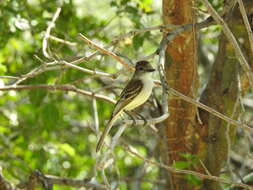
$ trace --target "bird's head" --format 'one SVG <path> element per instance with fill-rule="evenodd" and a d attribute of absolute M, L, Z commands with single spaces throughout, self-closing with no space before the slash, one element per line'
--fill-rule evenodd
<path fill-rule="evenodd" d="M 142 60 L 143 61 L 138 61 L 136 64 L 135 68 L 135 72 L 140 73 L 140 74 L 143 73 L 150 73 L 155 71 L 155 70 L 148 61 Z"/>

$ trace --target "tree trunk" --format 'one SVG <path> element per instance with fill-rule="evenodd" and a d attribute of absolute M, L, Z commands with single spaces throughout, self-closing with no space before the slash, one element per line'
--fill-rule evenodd
<path fill-rule="evenodd" d="M 178 165 L 178 163 L 188 163 L 184 154 L 188 153 L 192 154 L 193 146 L 194 131 L 193 128 L 196 111 L 196 107 L 176 97 L 172 96 L 169 99 L 169 108 L 170 116 L 164 123 L 165 126 L 160 133 L 161 135 L 165 136 L 163 144 L 163 149 L 161 152 L 163 161 L 168 165 Z M 166 51 L 165 66 L 166 77 L 169 86 L 190 97 L 194 98 L 196 95 L 198 85 L 197 66 L 197 60 L 196 51 L 197 47 L 196 40 L 196 34 L 194 28 L 192 29 L 194 30 L 185 32 L 177 36 L 169 45 Z M 195 17 L 193 7 L 193 0 L 163 0 L 163 16 L 164 24 L 175 24 L 179 25 L 193 23 L 195 22 Z M 175 174 L 167 175 L 169 183 L 166 189 L 183 190 L 189 189 L 187 181 L 184 175 Z"/>
<path fill-rule="evenodd" d="M 235 55 L 234 50 L 224 34 L 221 34 L 219 41 L 219 50 L 214 63 L 208 84 L 201 97 L 201 102 L 236 120 L 239 112 L 238 96 L 239 92 L 238 85 L 239 65 Z M 204 125 L 198 125 L 197 128 L 202 140 L 204 140 L 199 142 L 202 148 L 200 148 L 198 154 L 202 156 L 205 165 L 207 169 L 212 175 L 219 176 L 223 167 L 224 167 L 228 156 L 228 148 L 230 148 L 233 142 L 235 135 L 235 128 L 220 120 L 219 120 L 212 115 L 204 111 L 200 111 L 200 117 Z M 243 43 L 240 44 L 250 64 L 252 65 L 252 55 L 248 41 L 247 33 L 238 7 L 235 8 L 226 19 L 229 27 L 236 37 L 237 39 L 244 38 Z M 203 185 L 203 190 L 217 190 L 222 189 L 219 183 L 205 179 Z M 252 1 L 245 0 L 244 2 L 248 10 L 249 11 L 253 4 Z M 246 87 L 244 90 L 249 88 L 249 85 L 243 85 Z M 229 173 L 227 169 L 225 170 Z"/>
<path fill-rule="evenodd" d="M 195 122 L 196 111 L 195 107 L 175 97 L 171 96 L 169 99 L 169 106 L 170 116 L 164 123 L 164 127 L 160 129 L 161 141 L 160 151 L 163 162 L 169 165 L 179 166 L 179 163 L 186 163 L 184 169 L 191 169 L 206 174 L 211 173 L 212 175 L 219 176 L 226 162 L 228 154 L 228 149 L 232 144 L 235 133 L 235 128 L 231 126 L 210 114 L 200 109 L 199 113 L 202 123 Z M 238 82 L 239 66 L 235 56 L 233 47 L 227 40 L 225 35 L 221 34 L 219 40 L 219 50 L 212 68 L 208 83 L 204 91 L 201 96 L 201 102 L 230 117 L 236 119 L 238 115 L 239 111 L 236 103 L 238 99 Z M 195 98 L 198 86 L 197 65 L 197 58 L 196 53 L 197 49 L 196 40 L 196 34 L 194 29 L 178 36 L 174 41 L 170 43 L 166 52 L 165 69 L 167 80 L 171 87 L 188 96 Z M 193 5 L 191 0 L 163 0 L 163 14 L 164 24 L 183 24 L 194 23 Z M 252 53 L 249 46 L 247 33 L 238 8 L 237 6 L 231 14 L 227 17 L 229 26 L 237 38 L 243 38 L 241 45 L 249 62 L 252 67 Z M 185 175 L 171 174 L 166 173 L 168 183 L 165 189 L 176 190 L 200 189 L 200 185 L 190 185 Z M 202 180 L 202 190 L 217 190 L 221 189 L 220 184 L 216 182 L 208 180 Z M 253 0 L 244 0 L 245 5 L 249 17 L 253 15 L 252 10 L 253 5 Z M 242 90 L 245 91 L 249 89 L 248 79 L 244 80 L 246 77 L 242 76 Z M 194 164 L 190 158 L 183 155 L 187 154 L 197 157 L 198 162 Z"/>

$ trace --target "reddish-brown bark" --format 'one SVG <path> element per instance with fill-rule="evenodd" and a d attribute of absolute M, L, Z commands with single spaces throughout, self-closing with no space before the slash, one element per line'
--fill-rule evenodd
<path fill-rule="evenodd" d="M 166 50 L 166 58 L 165 69 L 167 80 L 170 86 L 171 87 L 190 97 L 194 97 L 196 93 L 198 83 L 197 82 L 196 47 L 196 39 L 195 32 L 191 31 L 187 31 L 176 37 Z M 166 152 L 167 155 L 163 155 L 163 159 L 168 165 L 172 165 L 175 161 L 186 160 L 181 154 L 188 153 L 192 153 L 192 139 L 194 135 L 193 125 L 196 111 L 196 108 L 192 105 L 181 100 L 175 97 L 169 97 L 169 105 L 170 117 L 164 122 L 165 126 L 163 130 L 163 135 L 166 135 L 165 141 L 167 151 Z M 176 24 L 181 25 L 183 24 L 194 23 L 194 16 L 192 7 L 193 7 L 192 0 L 163 0 L 163 12 L 164 24 Z M 172 186 L 176 189 L 188 189 L 187 181 L 179 175 L 172 174 L 170 187 Z"/>

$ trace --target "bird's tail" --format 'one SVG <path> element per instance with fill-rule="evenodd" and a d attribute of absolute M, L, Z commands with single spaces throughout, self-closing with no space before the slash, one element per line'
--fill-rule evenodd
<path fill-rule="evenodd" d="M 96 148 L 96 152 L 98 152 L 102 147 L 104 143 L 105 138 L 109 132 L 112 127 L 114 122 L 117 118 L 117 116 L 115 116 L 111 118 L 108 123 L 101 136 L 97 144 Z"/>

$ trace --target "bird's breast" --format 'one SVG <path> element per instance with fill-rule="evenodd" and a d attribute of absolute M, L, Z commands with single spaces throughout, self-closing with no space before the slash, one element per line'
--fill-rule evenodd
<path fill-rule="evenodd" d="M 153 87 L 154 83 L 153 85 L 153 80 L 151 79 L 144 79 L 142 80 L 143 84 L 143 87 L 139 94 L 125 107 L 125 110 L 132 110 L 141 105 L 145 102 L 147 101 L 150 96 L 152 92 Z"/>

